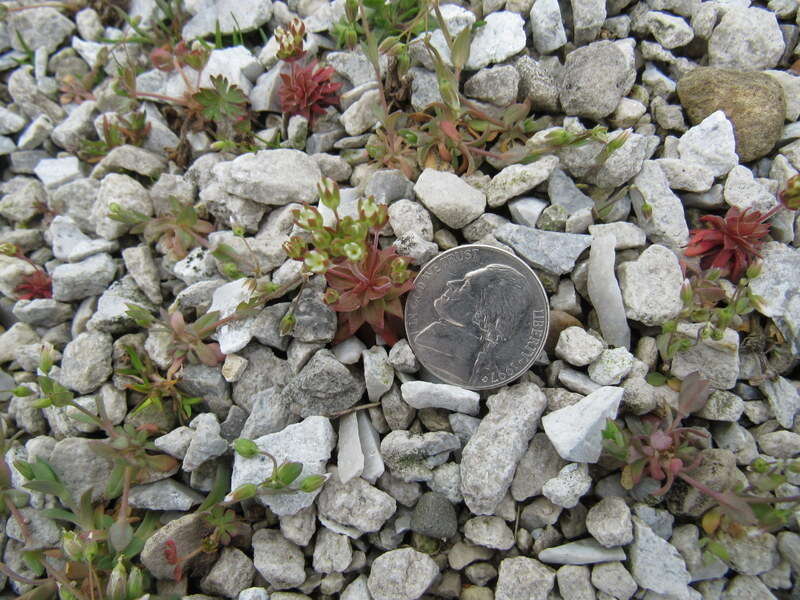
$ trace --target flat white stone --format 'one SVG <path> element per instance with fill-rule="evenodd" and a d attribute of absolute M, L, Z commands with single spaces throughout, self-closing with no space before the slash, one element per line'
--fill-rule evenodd
<path fill-rule="evenodd" d="M 602 432 L 606 425 L 607 419 L 616 417 L 619 405 L 624 393 L 623 388 L 618 387 L 604 386 L 586 396 L 574 405 L 551 412 L 542 418 L 543 429 L 561 457 L 571 462 L 596 463 L 602 451 Z"/>
<path fill-rule="evenodd" d="M 417 409 L 428 408 L 441 408 L 474 416 L 478 414 L 480 402 L 480 397 L 478 393 L 470 390 L 447 384 L 438 384 L 421 381 L 410 381 L 401 385 L 401 393 L 406 403 Z"/>

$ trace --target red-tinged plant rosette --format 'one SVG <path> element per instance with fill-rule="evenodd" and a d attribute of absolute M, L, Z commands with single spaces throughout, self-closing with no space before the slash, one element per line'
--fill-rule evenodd
<path fill-rule="evenodd" d="M 340 326 L 334 341 L 341 341 L 354 334 L 365 322 L 391 346 L 399 339 L 393 321 L 399 322 L 403 315 L 403 311 L 400 297 L 413 288 L 413 274 L 405 268 L 411 259 L 398 255 L 394 247 L 379 250 L 374 243 L 363 260 L 357 263 L 345 261 L 330 268 L 325 275 L 329 288 L 325 296 L 332 309 L 340 313 Z"/>
<path fill-rule="evenodd" d="M 702 256 L 700 264 L 703 269 L 718 268 L 727 271 L 729 279 L 734 282 L 738 282 L 745 270 L 755 258 L 759 257 L 759 250 L 771 227 L 765 221 L 775 213 L 775 209 L 762 214 L 759 210 L 746 209 L 742 211 L 735 207 L 731 207 L 724 217 L 713 215 L 706 215 L 700 218 L 709 228 L 692 230 L 690 239 L 684 253 L 688 257 Z"/>

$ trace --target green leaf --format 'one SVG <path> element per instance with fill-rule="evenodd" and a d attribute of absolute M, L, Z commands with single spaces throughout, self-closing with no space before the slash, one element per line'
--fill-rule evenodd
<path fill-rule="evenodd" d="M 710 539 L 706 545 L 706 551 L 713 556 L 718 558 L 724 561 L 730 561 L 730 555 L 727 549 L 724 545 L 719 542 Z"/>
<path fill-rule="evenodd" d="M 463 69 L 469 57 L 470 51 L 471 34 L 472 32 L 469 27 L 464 27 L 456 36 L 453 42 L 453 46 L 451 58 L 453 64 L 459 71 Z"/>
<path fill-rule="evenodd" d="M 203 511 L 207 510 L 219 502 L 222 501 L 230 488 L 231 471 L 226 465 L 220 464 L 217 467 L 215 478 L 212 488 L 205 500 L 198 509 L 198 511 Z"/>
<path fill-rule="evenodd" d="M 121 494 L 123 486 L 123 479 L 126 466 L 122 464 L 116 464 L 112 471 L 112 472 L 108 479 L 104 493 L 104 496 L 109 499 L 112 499 L 117 497 Z"/>
<path fill-rule="evenodd" d="M 65 521 L 73 523 L 76 525 L 81 526 L 82 524 L 79 518 L 73 513 L 64 509 L 54 508 L 40 510 L 42 514 L 52 519 Z"/>
<path fill-rule="evenodd" d="M 151 326 L 155 320 L 155 319 L 151 313 L 145 309 L 137 305 L 131 304 L 127 304 L 126 316 L 132 319 L 138 326 L 146 328 Z"/>
<path fill-rule="evenodd" d="M 74 420 L 94 426 L 98 426 L 100 422 L 99 418 L 94 417 L 90 417 L 82 412 L 74 412 L 69 414 L 70 418 Z"/>
<path fill-rule="evenodd" d="M 181 397 L 180 402 L 180 410 L 184 417 L 188 420 L 191 418 L 192 412 L 192 407 L 203 402 L 203 399 L 199 397 Z"/>
<path fill-rule="evenodd" d="M 38 456 L 34 463 L 30 463 L 34 474 L 34 479 L 61 483 L 58 477 L 48 462 Z"/>
<path fill-rule="evenodd" d="M 41 550 L 36 550 L 34 551 L 22 551 L 22 557 L 24 562 L 30 571 L 31 571 L 38 577 L 45 573 L 45 567 L 41 559 Z"/>
<path fill-rule="evenodd" d="M 144 364 L 133 346 L 125 345 L 125 350 L 128 356 L 132 366 L 138 373 L 145 373 L 145 368 Z"/>
<path fill-rule="evenodd" d="M 13 463 L 14 468 L 25 478 L 29 480 L 32 480 L 36 478 L 34 471 L 31 464 L 26 461 L 19 460 L 15 460 Z"/>
<path fill-rule="evenodd" d="M 128 546 L 133 539 L 134 535 L 134 531 L 131 525 L 126 520 L 118 520 L 109 528 L 108 535 L 108 541 L 112 548 L 118 553 L 123 552 Z"/>
<path fill-rule="evenodd" d="M 245 115 L 245 106 L 248 100 L 247 96 L 235 85 L 230 84 L 224 76 L 211 76 L 212 88 L 203 88 L 194 94 L 193 98 L 203 107 L 201 113 L 204 118 L 213 121 L 224 119 L 234 119 Z"/>
<path fill-rule="evenodd" d="M 665 375 L 661 373 L 657 372 L 649 372 L 645 378 L 648 384 L 658 387 L 663 385 L 666 383 L 667 379 Z"/>
<path fill-rule="evenodd" d="M 66 488 L 60 483 L 52 481 L 43 481 L 37 480 L 35 481 L 30 481 L 22 486 L 27 489 L 53 495 L 60 497 L 66 492 Z"/>
<path fill-rule="evenodd" d="M 131 560 L 140 553 L 146 542 L 155 530 L 159 528 L 159 517 L 156 511 L 146 511 L 144 517 L 134 533 L 133 538 L 129 544 L 122 553 Z"/>
<path fill-rule="evenodd" d="M 274 476 L 277 480 L 285 486 L 289 485 L 296 480 L 302 471 L 303 467 L 302 463 L 296 462 L 288 462 L 279 466 Z"/>
<path fill-rule="evenodd" d="M 221 317 L 220 311 L 213 311 L 206 313 L 196 320 L 192 327 L 197 333 L 204 333 L 204 331 L 211 328 Z"/>
<path fill-rule="evenodd" d="M 314 492 L 315 491 L 322 487 L 327 480 L 327 476 L 323 475 L 311 475 L 311 476 L 304 478 L 299 487 L 299 490 L 308 493 Z"/>

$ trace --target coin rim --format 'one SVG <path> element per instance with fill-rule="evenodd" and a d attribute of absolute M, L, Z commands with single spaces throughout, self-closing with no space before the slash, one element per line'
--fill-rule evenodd
<path fill-rule="evenodd" d="M 550 312 L 549 299 L 543 284 L 531 266 L 527 264 L 524 260 L 512 252 L 487 244 L 464 244 L 442 252 L 422 266 L 420 270 L 415 277 L 415 281 L 433 262 L 446 255 L 461 250 L 471 248 L 486 249 L 507 255 L 519 262 L 529 271 L 541 291 L 545 301 L 545 325 L 541 343 L 529 363 L 514 376 L 499 382 L 494 382 L 490 385 L 482 386 L 474 386 L 451 382 L 446 380 L 430 369 L 417 355 L 414 344 L 408 334 L 408 326 L 407 322 L 408 310 L 404 310 L 403 324 L 407 342 L 418 361 L 433 375 L 444 383 L 472 390 L 483 390 L 500 388 L 524 375 L 541 355 L 547 340 L 550 324 Z M 417 290 L 416 285 L 408 294 L 404 308 L 408 306 L 408 300 Z"/>

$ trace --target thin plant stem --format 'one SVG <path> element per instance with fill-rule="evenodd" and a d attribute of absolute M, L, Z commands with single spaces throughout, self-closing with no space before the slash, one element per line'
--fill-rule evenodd
<path fill-rule="evenodd" d="M 3 499 L 5 505 L 20 527 L 21 532 L 23 537 L 27 543 L 31 538 L 31 533 L 28 526 L 28 522 L 21 513 L 16 505 L 4 493 Z"/>
<path fill-rule="evenodd" d="M 381 402 L 374 402 L 366 404 L 360 405 L 344 410 L 333 413 L 327 416 L 329 419 L 333 419 L 358 411 L 367 409 L 374 408 L 381 406 Z"/>
<path fill-rule="evenodd" d="M 51 582 L 51 578 L 37 579 L 31 579 L 17 573 L 4 563 L 0 561 L 0 573 L 4 574 L 9 578 L 27 585 L 43 585 Z"/>

